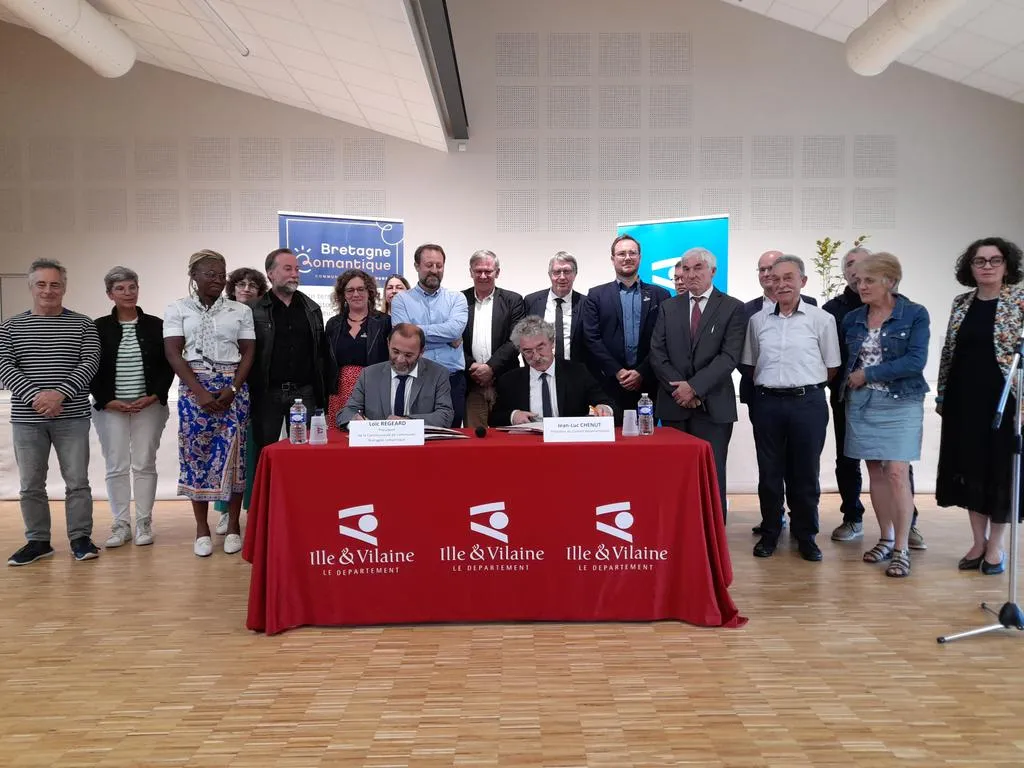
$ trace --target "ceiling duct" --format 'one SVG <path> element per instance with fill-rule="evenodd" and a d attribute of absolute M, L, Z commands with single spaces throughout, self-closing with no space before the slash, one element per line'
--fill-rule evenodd
<path fill-rule="evenodd" d="M 846 42 L 846 61 L 854 72 L 866 76 L 873 76 L 879 74 L 917 42 L 932 32 L 955 11 L 965 4 L 965 0 L 888 0 L 859 27 L 851 33 Z"/>
<path fill-rule="evenodd" d="M 131 40 L 102 14 L 84 0 L 0 0 L 0 4 L 41 35 L 49 38 L 103 76 L 112 78 L 122 76 L 130 70 L 136 60 L 136 49 Z"/>

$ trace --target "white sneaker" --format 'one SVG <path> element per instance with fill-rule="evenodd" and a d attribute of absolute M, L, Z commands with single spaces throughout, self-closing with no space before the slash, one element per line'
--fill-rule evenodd
<path fill-rule="evenodd" d="M 151 524 L 149 520 L 137 521 L 134 542 L 136 546 L 144 546 L 153 544 L 153 538 Z"/>
<path fill-rule="evenodd" d="M 212 541 L 211 537 L 207 536 L 200 537 L 195 540 L 193 550 L 195 555 L 199 557 L 207 557 L 211 555 L 213 550 Z"/>
<path fill-rule="evenodd" d="M 242 537 L 238 534 L 228 534 L 225 539 L 223 547 L 226 554 L 234 554 L 240 552 L 242 548 Z"/>
<path fill-rule="evenodd" d="M 224 535 L 227 533 L 229 522 L 229 515 L 226 511 L 220 514 L 218 522 L 215 527 L 215 533 L 218 535 Z"/>
<path fill-rule="evenodd" d="M 120 547 L 131 541 L 131 529 L 127 526 L 119 526 L 112 529 L 112 534 L 104 543 L 105 548 L 115 548 Z"/>

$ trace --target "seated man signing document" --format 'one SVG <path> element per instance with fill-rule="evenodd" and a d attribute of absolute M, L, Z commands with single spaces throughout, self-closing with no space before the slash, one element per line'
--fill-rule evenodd
<path fill-rule="evenodd" d="M 343 430 L 351 420 L 421 419 L 429 426 L 448 427 L 452 422 L 453 413 L 448 369 L 422 356 L 425 345 L 425 335 L 418 326 L 408 323 L 399 323 L 393 329 L 389 339 L 389 361 L 368 366 L 361 372 L 351 396 L 337 418 L 337 426 Z"/>
<path fill-rule="evenodd" d="M 515 369 L 503 375 L 497 382 L 496 399 L 491 422 L 495 426 L 516 425 L 551 417 L 613 416 L 612 400 L 596 381 L 584 365 L 555 357 L 555 331 L 553 325 L 536 316 L 527 316 L 517 323 L 510 337 L 529 367 Z"/>

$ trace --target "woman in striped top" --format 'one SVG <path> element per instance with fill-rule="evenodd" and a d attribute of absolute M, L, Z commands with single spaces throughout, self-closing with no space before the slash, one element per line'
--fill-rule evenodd
<path fill-rule="evenodd" d="M 136 527 L 134 542 L 140 546 L 153 543 L 151 520 L 157 484 L 156 455 L 168 416 L 167 397 L 174 376 L 163 352 L 163 321 L 158 317 L 146 314 L 137 305 L 139 288 L 137 272 L 117 265 L 104 276 L 107 296 L 115 303 L 111 313 L 95 320 L 100 340 L 100 365 L 90 387 L 94 402 L 94 422 L 106 464 L 106 483 L 113 520 L 111 534 L 104 544 L 108 548 L 119 547 L 132 540 L 130 504 L 134 484 Z"/>

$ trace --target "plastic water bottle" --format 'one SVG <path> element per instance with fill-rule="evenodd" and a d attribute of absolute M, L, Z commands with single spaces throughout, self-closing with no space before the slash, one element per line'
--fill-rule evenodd
<path fill-rule="evenodd" d="M 326 418 L 322 409 L 317 408 L 311 420 L 309 443 L 312 445 L 325 445 L 328 441 L 328 436 Z"/>
<path fill-rule="evenodd" d="M 637 409 L 639 432 L 641 436 L 653 434 L 655 422 L 654 415 L 654 406 L 653 402 L 647 393 L 643 393 L 638 402 Z"/>
<path fill-rule="evenodd" d="M 289 441 L 293 444 L 305 444 L 308 442 L 306 420 L 307 410 L 301 398 L 296 398 L 290 409 L 289 416 Z"/>

